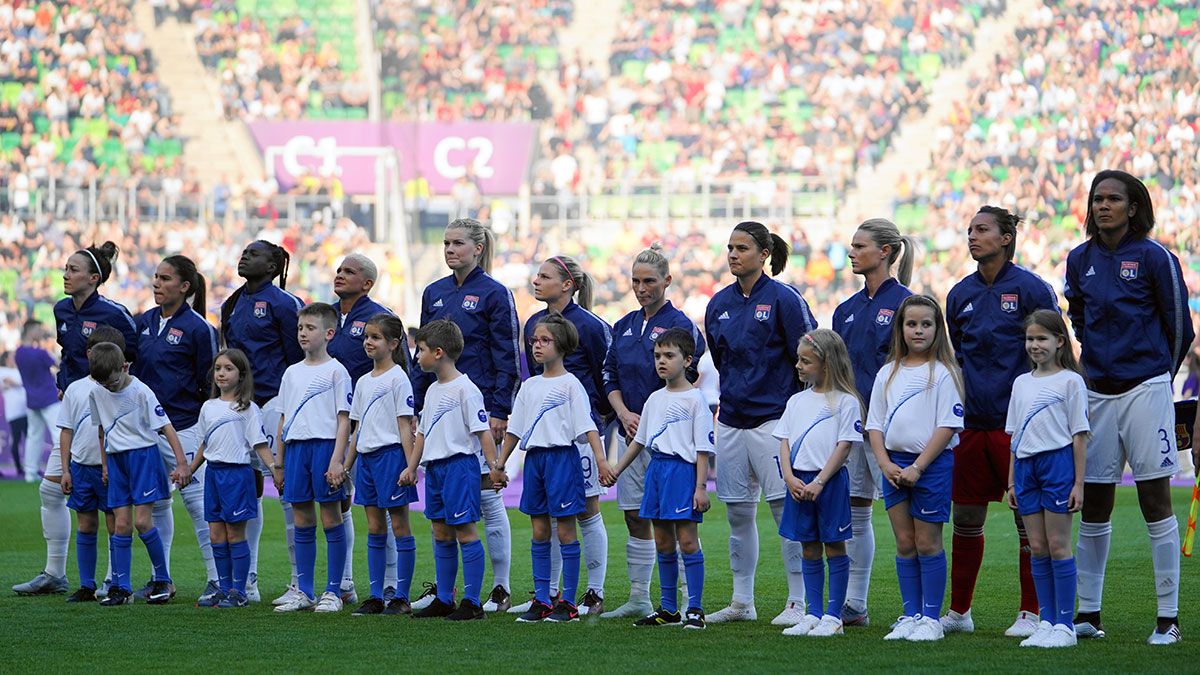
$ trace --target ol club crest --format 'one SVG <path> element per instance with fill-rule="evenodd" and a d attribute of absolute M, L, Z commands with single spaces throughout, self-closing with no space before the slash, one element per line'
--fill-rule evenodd
<path fill-rule="evenodd" d="M 771 305 L 767 304 L 761 304 L 756 306 L 754 314 L 754 318 L 759 321 L 765 321 L 769 319 L 771 311 Z"/>
<path fill-rule="evenodd" d="M 1012 313 L 1018 310 L 1018 294 L 1002 294 L 1000 298 L 1000 306 L 1002 310 L 1007 313 Z"/>
<path fill-rule="evenodd" d="M 365 328 L 365 322 L 361 321 L 354 321 L 349 329 L 349 333 L 351 336 L 358 337 L 363 335 Z"/>
<path fill-rule="evenodd" d="M 89 321 L 83 321 L 81 327 L 81 333 L 85 336 L 90 336 L 95 329 L 97 325 L 95 322 Z"/>
<path fill-rule="evenodd" d="M 1139 263 L 1135 261 L 1122 261 L 1119 274 L 1120 278 L 1127 281 L 1135 280 L 1138 276 L 1138 267 Z"/>
<path fill-rule="evenodd" d="M 180 344 L 183 333 L 180 329 L 172 328 L 167 331 L 166 342 L 171 345 L 176 345 Z"/>
<path fill-rule="evenodd" d="M 462 308 L 468 310 L 473 310 L 477 308 L 479 299 L 478 296 L 466 295 L 463 300 L 462 304 Z"/>
<path fill-rule="evenodd" d="M 665 332 L 665 328 L 656 326 L 652 330 L 650 334 L 649 338 L 652 342 L 657 340 L 658 337 Z"/>
<path fill-rule="evenodd" d="M 256 301 L 253 311 L 254 316 L 258 318 L 264 318 L 267 313 L 267 303 L 264 301 Z"/>
<path fill-rule="evenodd" d="M 877 314 L 875 322 L 881 326 L 887 326 L 891 324 L 894 314 L 893 310 L 884 308 L 886 309 L 880 309 Z"/>

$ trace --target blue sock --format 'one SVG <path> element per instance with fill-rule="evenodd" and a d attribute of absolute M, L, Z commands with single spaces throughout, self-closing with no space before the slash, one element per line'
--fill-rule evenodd
<path fill-rule="evenodd" d="M 368 534 L 367 541 L 367 560 L 370 588 L 370 597 L 379 599 L 383 598 L 384 577 L 386 570 L 386 534 Z"/>
<path fill-rule="evenodd" d="M 914 617 L 921 613 L 922 591 L 922 578 L 920 566 L 916 558 L 904 558 L 897 556 L 895 559 L 904 615 Z"/>
<path fill-rule="evenodd" d="M 331 592 L 340 595 L 340 587 L 347 554 L 345 536 L 345 523 L 343 522 L 331 528 L 327 528 L 324 532 L 327 545 L 327 586 L 324 592 Z"/>
<path fill-rule="evenodd" d="M 805 591 L 805 599 L 807 607 L 807 614 L 819 617 L 823 606 L 825 579 L 825 565 L 823 559 L 812 560 L 802 559 L 802 572 Z"/>
<path fill-rule="evenodd" d="M 250 566 L 250 550 L 248 541 L 245 540 L 228 544 L 231 560 L 232 586 L 231 590 L 236 591 L 244 597 L 246 593 L 246 587 Z"/>
<path fill-rule="evenodd" d="M 688 586 L 688 609 L 696 609 L 703 612 L 702 601 L 705 571 L 704 566 L 704 557 L 702 549 L 693 554 L 682 554 L 682 558 L 685 568 L 685 575 Z"/>
<path fill-rule="evenodd" d="M 947 565 L 945 552 L 943 551 L 933 556 L 918 556 L 921 583 L 922 615 L 936 620 L 940 617 L 944 598 L 947 579 Z"/>
<path fill-rule="evenodd" d="M 678 580 L 678 554 L 674 551 L 667 553 L 657 553 L 657 558 L 659 574 L 661 595 L 660 608 L 668 612 L 678 612 L 678 598 L 677 594 Z"/>
<path fill-rule="evenodd" d="M 81 587 L 96 589 L 95 572 L 97 557 L 97 532 L 87 533 L 77 532 L 76 540 L 77 550 L 77 562 Z"/>
<path fill-rule="evenodd" d="M 446 541 L 435 541 L 435 580 L 437 587 L 437 599 L 447 604 L 453 604 L 454 596 L 454 590 L 458 572 L 458 548 L 456 540 Z"/>
<path fill-rule="evenodd" d="M 569 544 L 561 544 L 560 549 L 562 557 L 562 599 L 574 606 L 580 577 L 580 567 L 581 547 L 580 542 L 576 541 Z"/>
<path fill-rule="evenodd" d="M 1073 616 L 1077 587 L 1077 572 L 1076 559 L 1073 557 L 1068 559 L 1051 561 L 1057 616 L 1051 619 L 1052 623 L 1065 625 L 1069 627 L 1073 626 Z"/>
<path fill-rule="evenodd" d="M 1038 601 L 1040 619 L 1054 624 L 1056 616 L 1055 580 L 1050 558 L 1046 557 L 1034 557 L 1030 558 L 1032 576 Z"/>
<path fill-rule="evenodd" d="M 232 589 L 232 565 L 230 545 L 226 543 L 217 544 L 213 542 L 212 549 L 214 561 L 218 574 L 218 585 L 221 591 L 227 593 Z"/>
<path fill-rule="evenodd" d="M 396 597 L 408 600 L 411 590 L 411 585 L 415 567 L 415 538 L 411 536 L 396 538 L 395 543 L 397 554 L 397 580 Z"/>
<path fill-rule="evenodd" d="M 532 572 L 536 600 L 548 605 L 550 601 L 550 569 L 551 565 L 550 554 L 551 545 L 550 541 L 540 542 L 531 540 Z"/>
<path fill-rule="evenodd" d="M 112 546 L 112 586 L 120 588 L 128 592 L 132 592 L 131 581 L 132 536 L 126 535 L 113 535 L 110 539 Z"/>
<path fill-rule="evenodd" d="M 310 598 L 315 598 L 314 585 L 316 550 L 316 526 L 303 527 L 295 526 L 294 533 L 295 556 L 299 590 Z"/>
<path fill-rule="evenodd" d="M 165 552 L 157 527 L 153 527 L 145 533 L 138 535 L 145 546 L 153 567 L 153 580 L 170 582 L 171 580 L 167 566 Z"/>
<path fill-rule="evenodd" d="M 485 551 L 481 540 L 460 544 L 463 564 L 464 588 L 464 597 L 476 605 L 480 606 L 480 595 L 485 569 Z"/>
<path fill-rule="evenodd" d="M 848 555 L 841 555 L 827 558 L 828 572 L 828 605 L 825 613 L 840 619 L 842 615 L 842 609 L 845 603 L 850 575 L 850 559 Z"/>

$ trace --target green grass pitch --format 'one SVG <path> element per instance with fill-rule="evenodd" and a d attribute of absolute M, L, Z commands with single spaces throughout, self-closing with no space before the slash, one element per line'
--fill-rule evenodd
<path fill-rule="evenodd" d="M 588 619 L 570 625 L 516 624 L 507 613 L 464 625 L 402 617 L 351 617 L 349 608 L 339 615 L 274 615 L 266 602 L 240 611 L 193 608 L 205 578 L 188 517 L 177 498 L 173 570 L 179 593 L 169 606 L 66 606 L 64 596 L 16 597 L 7 587 L 30 579 L 45 563 L 36 485 L 0 483 L 0 621 L 5 627 L 0 645 L 0 672 L 383 672 L 387 671 L 714 672 L 790 672 L 819 669 L 828 672 L 893 672 L 967 670 L 971 672 L 1138 672 L 1195 671 L 1198 667 L 1193 640 L 1200 640 L 1187 601 L 1200 587 L 1200 559 L 1182 559 L 1182 645 L 1154 649 L 1144 643 L 1154 624 L 1155 603 L 1147 537 L 1132 488 L 1118 489 L 1103 616 L 1109 637 L 1061 650 L 1021 649 L 1002 633 L 1015 616 L 1018 599 L 1016 537 L 1008 509 L 993 504 L 986 529 L 987 551 L 975 598 L 975 634 L 950 636 L 935 644 L 887 643 L 881 640 L 900 608 L 894 565 L 894 542 L 881 503 L 875 509 L 877 552 L 871 587 L 871 627 L 846 629 L 846 635 L 827 639 L 782 636 L 769 620 L 784 607 L 786 589 L 775 528 L 765 504 L 758 510 L 762 553 L 757 578 L 758 622 L 708 626 L 707 631 L 632 627 L 629 621 Z M 706 554 L 705 607 L 711 612 L 727 604 L 731 592 L 724 508 L 716 499 L 700 530 Z M 289 575 L 280 509 L 268 500 L 258 583 L 266 600 L 281 593 Z M 610 607 L 624 602 L 628 589 L 624 555 L 626 535 L 621 516 L 612 502 L 603 504 L 611 548 L 606 594 Z M 531 586 L 528 518 L 512 509 L 514 595 L 521 600 Z M 418 512 L 412 525 L 418 541 L 417 580 L 433 580 L 428 525 Z M 356 575 L 360 592 L 366 589 L 365 516 L 356 506 Z M 149 565 L 140 543 L 134 540 L 134 581 L 147 578 Z M 1185 519 L 1190 489 L 1174 488 L 1175 513 Z M 324 543 L 319 535 L 317 579 L 324 576 Z M 67 576 L 78 585 L 72 539 Z M 102 549 L 99 571 L 106 565 Z"/>

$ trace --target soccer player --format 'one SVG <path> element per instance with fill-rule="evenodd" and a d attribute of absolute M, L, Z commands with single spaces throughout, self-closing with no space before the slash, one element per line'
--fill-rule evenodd
<path fill-rule="evenodd" d="M 967 244 L 971 256 L 979 269 L 956 284 L 947 295 L 946 316 L 950 338 L 962 369 L 965 391 L 964 426 L 954 458 L 951 599 L 949 611 L 940 619 L 945 632 L 971 632 L 975 629 L 971 610 L 973 595 L 984 554 L 984 527 L 989 502 L 1001 501 L 1009 484 L 1010 436 L 1005 430 L 1005 419 L 1014 378 L 1029 371 L 1029 363 L 1022 349 L 1025 317 L 1040 309 L 1058 310 L 1057 294 L 1042 278 L 1013 262 L 1020 218 L 1003 208 L 984 205 L 972 219 L 967 227 Z M 1019 512 L 1014 510 L 1019 546 L 1020 607 L 1016 619 L 1004 634 L 1011 637 L 1029 637 L 1038 627 L 1038 603 L 1030 565 L 1030 543 Z"/>
<path fill-rule="evenodd" d="M 730 564 L 733 575 L 733 596 L 729 606 L 708 616 L 709 623 L 755 620 L 754 585 L 759 549 L 756 516 L 760 495 L 767 500 L 777 525 L 782 516 L 787 491 L 778 458 L 778 442 L 771 434 L 791 395 L 801 388 L 795 369 L 779 367 L 793 361 L 800 338 L 817 326 L 806 302 L 794 288 L 774 280 L 763 271 L 769 257 L 772 275 L 778 275 L 785 267 L 789 251 L 786 242 L 759 223 L 748 221 L 737 224 L 728 240 L 728 264 L 736 282 L 715 293 L 706 310 L 705 324 L 708 344 L 720 376 L 721 400 L 716 425 L 717 452 L 720 458 L 717 470 L 717 497 L 726 504 L 731 532 L 729 542 Z M 804 617 L 804 586 L 802 572 L 802 545 L 781 538 L 789 595 L 784 611 L 773 620 L 772 625 L 794 625 Z"/>
<path fill-rule="evenodd" d="M 1086 224 L 1087 241 L 1069 253 L 1064 291 L 1073 328 L 1081 346 L 1081 362 L 1089 388 L 1089 409 L 1092 434 L 1088 447 L 1082 513 L 1077 545 L 1079 605 L 1074 627 L 1079 638 L 1096 638 L 1105 635 L 1100 615 L 1104 576 L 1112 528 L 1110 520 L 1115 492 L 1126 463 L 1131 467 L 1142 513 L 1149 533 L 1158 609 L 1157 626 L 1147 640 L 1152 645 L 1170 645 L 1182 640 L 1178 622 L 1179 570 L 1179 531 L 1170 500 L 1169 478 L 1179 470 L 1174 429 L 1171 382 L 1195 337 L 1187 303 L 1188 294 L 1177 257 L 1149 236 L 1156 220 L 1147 188 L 1135 177 L 1122 171 L 1107 170 L 1097 173 L 1090 187 Z"/>

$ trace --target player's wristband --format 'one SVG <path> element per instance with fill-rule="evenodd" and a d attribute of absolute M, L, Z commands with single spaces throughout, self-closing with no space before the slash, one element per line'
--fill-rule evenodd
<path fill-rule="evenodd" d="M 1009 491 L 1014 490 L 1015 486 L 1016 485 L 1010 485 L 1006 488 L 1006 492 Z"/>
<path fill-rule="evenodd" d="M 819 485 L 823 486 L 826 482 L 819 477 L 821 476 L 818 476 L 814 478 L 813 482 Z"/>

